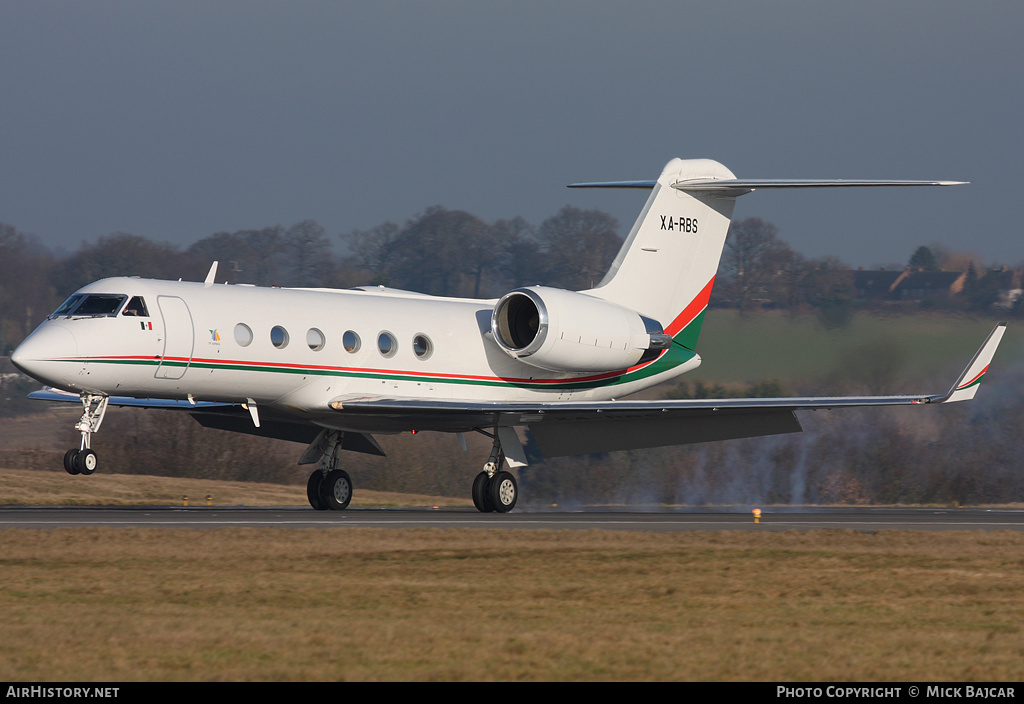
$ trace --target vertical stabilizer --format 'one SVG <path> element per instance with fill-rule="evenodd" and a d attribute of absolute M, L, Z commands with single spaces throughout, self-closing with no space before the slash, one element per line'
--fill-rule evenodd
<path fill-rule="evenodd" d="M 691 192 L 672 187 L 680 182 L 731 180 L 736 178 L 726 167 L 716 161 L 703 159 L 689 160 L 674 159 L 668 163 L 655 183 L 649 198 L 606 276 L 597 287 L 584 293 L 622 305 L 658 321 L 676 341 L 690 349 L 694 349 L 724 246 L 735 201 L 735 193 L 708 191 Z"/>

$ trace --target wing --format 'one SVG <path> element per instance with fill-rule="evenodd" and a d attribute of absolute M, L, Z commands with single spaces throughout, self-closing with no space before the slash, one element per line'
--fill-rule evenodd
<path fill-rule="evenodd" d="M 124 396 L 110 396 L 108 403 L 113 406 L 161 409 L 176 409 L 193 411 L 200 410 L 242 408 L 242 404 L 234 404 L 222 402 L 200 401 L 191 401 L 171 399 L 151 398 L 140 398 Z M 29 393 L 28 398 L 40 400 L 80 403 L 80 395 L 49 387 Z"/>
<path fill-rule="evenodd" d="M 210 428 L 307 444 L 315 442 L 324 428 L 320 426 L 271 413 L 258 422 L 250 403 L 239 403 L 118 396 L 110 396 L 108 402 L 110 406 L 186 411 L 202 426 Z M 354 432 L 344 432 L 342 442 L 342 449 L 369 454 L 384 456 L 384 452 L 376 441 L 369 434 Z M 29 398 L 40 400 L 81 403 L 81 396 L 50 387 L 29 393 Z"/>
<path fill-rule="evenodd" d="M 528 426 L 542 453 L 547 457 L 633 449 L 796 432 L 801 430 L 795 411 L 864 406 L 923 405 L 973 399 L 1005 331 L 1005 322 L 996 326 L 960 376 L 945 394 L 831 397 L 746 398 L 683 400 L 560 402 L 519 402 L 440 400 L 382 397 L 336 397 L 326 404 L 306 408 L 311 417 L 304 421 L 272 414 L 258 422 L 253 404 L 112 396 L 108 404 L 116 406 L 186 410 L 203 426 L 312 444 L 324 427 L 344 430 L 346 449 L 380 455 L 384 453 L 368 433 L 425 430 L 455 432 Z M 29 394 L 34 399 L 81 402 L 78 395 L 48 388 Z"/>
<path fill-rule="evenodd" d="M 997 325 L 946 394 L 827 397 L 747 398 L 678 400 L 521 403 L 467 401 L 449 401 L 379 397 L 338 397 L 329 406 L 340 415 L 358 417 L 361 424 L 400 424 L 412 429 L 459 432 L 480 428 L 528 426 L 545 457 L 633 449 L 795 432 L 802 430 L 795 411 L 872 406 L 923 405 L 972 399 L 1005 331 L 1005 322 Z"/>

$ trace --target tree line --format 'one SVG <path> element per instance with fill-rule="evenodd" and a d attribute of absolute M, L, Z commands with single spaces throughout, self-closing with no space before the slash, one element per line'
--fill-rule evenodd
<path fill-rule="evenodd" d="M 147 278 L 203 280 L 213 260 L 219 262 L 217 281 L 273 286 L 348 288 L 365 285 L 382 285 L 444 296 L 495 297 L 519 285 L 544 284 L 571 289 L 587 288 L 600 280 L 622 243 L 616 219 L 600 211 L 566 207 L 536 227 L 519 217 L 490 223 L 464 211 L 435 206 L 399 225 L 388 221 L 367 230 L 356 230 L 331 237 L 317 221 L 305 220 L 287 227 L 281 225 L 212 234 L 184 248 L 129 233 L 115 233 L 101 237 L 68 254 L 57 254 L 37 237 L 20 232 L 14 225 L 0 223 L 0 351 L 7 355 L 58 304 L 81 286 L 105 277 L 131 275 Z"/>
<path fill-rule="evenodd" d="M 183 247 L 119 231 L 82 244 L 74 253 L 57 254 L 36 237 L 18 231 L 14 225 L 0 223 L 0 352 L 7 354 L 56 306 L 79 287 L 108 276 L 136 275 L 146 278 L 203 280 L 212 261 L 219 261 L 217 281 L 273 286 L 346 288 L 365 285 L 380 285 L 442 296 L 492 298 L 519 286 L 540 284 L 573 290 L 590 288 L 600 282 L 622 244 L 618 221 L 607 213 L 567 206 L 535 227 L 521 217 L 487 222 L 469 212 L 434 206 L 400 224 L 392 222 L 330 236 L 316 220 L 213 234 Z M 806 258 L 781 239 L 775 226 L 757 217 L 732 223 L 710 303 L 746 311 L 763 306 L 815 312 L 826 325 L 844 325 L 857 302 L 851 268 L 836 257 Z M 934 247 L 918 247 L 906 265 L 930 272 L 944 266 L 961 267 L 967 273 L 961 297 L 949 304 L 972 310 L 990 305 L 997 294 L 985 269 L 962 255 Z"/>

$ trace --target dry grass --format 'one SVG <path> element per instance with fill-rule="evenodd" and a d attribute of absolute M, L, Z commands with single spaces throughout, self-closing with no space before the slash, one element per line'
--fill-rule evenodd
<path fill-rule="evenodd" d="M 123 475 L 98 473 L 89 477 L 67 475 L 63 470 L 26 470 L 0 469 L 0 505 L 134 505 L 181 506 L 187 495 L 190 507 L 207 505 L 207 496 L 211 497 L 211 504 L 217 506 L 269 506 L 308 505 L 304 486 L 136 475 Z M 425 496 L 357 489 L 352 500 L 352 506 L 473 506 L 468 498 Z"/>
<path fill-rule="evenodd" d="M 599 531 L 398 530 L 333 528 L 309 529 L 100 529 L 0 530 L 0 681 L 263 680 L 540 680 L 1019 681 L 1024 675 L 1024 534 L 951 532 L 627 533 Z M 69 477 L 60 472 L 0 470 L 0 503 L 179 504 L 184 493 L 200 504 L 210 492 L 216 505 L 305 505 L 303 487 L 140 476 Z M 362 505 L 440 505 L 440 499 L 357 491 Z"/>
<path fill-rule="evenodd" d="M 1024 535 L 1017 533 L 812 532 L 664 534 L 602 531 L 394 530 L 334 528 L 307 530 L 253 529 L 181 530 L 103 528 L 0 531 L 0 681 L 73 680 L 551 680 L 1020 681 L 1024 676 Z"/>

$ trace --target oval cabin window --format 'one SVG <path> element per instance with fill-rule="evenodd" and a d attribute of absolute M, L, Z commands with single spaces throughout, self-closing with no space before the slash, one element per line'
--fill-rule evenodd
<path fill-rule="evenodd" d="M 274 347 L 281 349 L 285 348 L 289 342 L 289 336 L 286 330 L 280 326 L 274 326 L 271 331 L 271 341 Z"/>
<path fill-rule="evenodd" d="M 234 337 L 238 346 L 246 347 L 252 343 L 253 339 L 253 334 L 251 329 L 246 325 L 242 323 L 237 323 L 234 329 Z"/>
<path fill-rule="evenodd" d="M 355 332 L 350 330 L 345 332 L 343 336 L 343 346 L 346 351 L 350 353 L 355 353 L 360 349 L 361 343 L 359 336 Z"/>
<path fill-rule="evenodd" d="M 425 335 L 421 334 L 417 334 L 413 339 L 413 351 L 416 356 L 421 359 L 426 359 L 432 354 L 432 344 L 429 338 Z"/>
<path fill-rule="evenodd" d="M 381 332 L 378 338 L 378 348 L 381 355 L 385 357 L 392 357 L 397 351 L 397 339 L 389 332 Z"/>
<path fill-rule="evenodd" d="M 307 331 L 306 340 L 307 344 L 311 350 L 318 351 L 324 348 L 326 341 L 324 334 L 318 329 L 312 328 Z"/>

